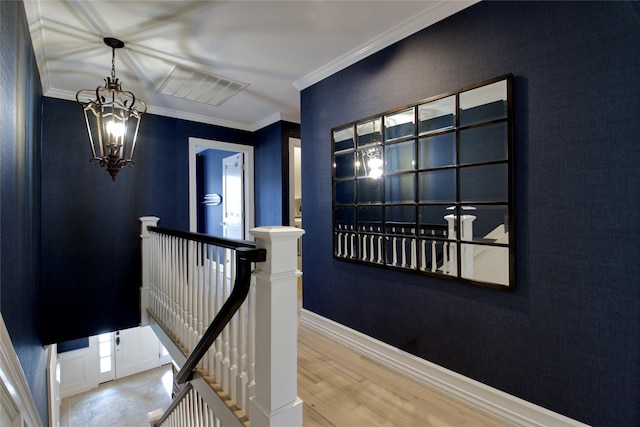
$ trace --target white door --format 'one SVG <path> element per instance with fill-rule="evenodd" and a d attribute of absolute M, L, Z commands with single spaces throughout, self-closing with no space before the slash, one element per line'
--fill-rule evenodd
<path fill-rule="evenodd" d="M 223 235 L 225 238 L 238 239 L 244 239 L 244 195 L 243 191 L 244 185 L 243 180 L 244 158 L 243 153 L 237 153 L 222 160 L 223 182 Z"/>
<path fill-rule="evenodd" d="M 149 326 L 131 328 L 115 332 L 115 375 L 116 379 L 121 378 L 160 366 L 162 354 L 161 346 L 157 337 Z"/>

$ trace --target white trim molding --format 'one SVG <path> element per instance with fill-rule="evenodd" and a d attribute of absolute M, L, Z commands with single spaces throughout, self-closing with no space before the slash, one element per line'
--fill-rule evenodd
<path fill-rule="evenodd" d="M 0 420 L 5 419 L 11 420 L 11 426 L 41 427 L 43 425 L 23 371 L 14 348 L 10 337 L 2 316 L 0 312 Z"/>
<path fill-rule="evenodd" d="M 298 80 L 293 83 L 294 87 L 300 91 L 365 58 L 403 39 L 452 15 L 478 2 L 479 0 L 446 1 L 435 2 L 432 6 L 417 14 L 408 20 L 386 31 L 365 44 L 361 45 Z"/>
<path fill-rule="evenodd" d="M 587 425 L 516 397 L 425 360 L 307 310 L 301 309 L 300 325 L 307 327 L 336 341 L 364 356 L 427 387 L 433 389 L 485 414 L 504 422 L 518 426 L 544 427 L 548 426 L 561 427 L 583 427 Z"/>

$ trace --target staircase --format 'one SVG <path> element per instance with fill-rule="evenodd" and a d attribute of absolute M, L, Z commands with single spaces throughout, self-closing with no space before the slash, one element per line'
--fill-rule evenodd
<path fill-rule="evenodd" d="M 302 426 L 302 403 L 297 396 L 297 279 L 301 274 L 297 269 L 297 241 L 304 231 L 293 227 L 259 227 L 250 231 L 256 242 L 220 239 L 205 235 L 157 228 L 158 217 L 142 217 L 142 264 L 141 312 L 142 324 L 151 326 L 180 369 L 175 378 L 182 391 L 162 414 L 154 412 L 151 420 L 153 426 Z"/>

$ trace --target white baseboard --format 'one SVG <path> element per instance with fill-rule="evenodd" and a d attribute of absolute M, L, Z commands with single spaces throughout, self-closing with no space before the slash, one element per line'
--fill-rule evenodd
<path fill-rule="evenodd" d="M 466 405 L 501 421 L 517 426 L 546 427 L 585 426 L 587 425 L 501 391 L 410 354 L 310 311 L 301 309 L 300 324 L 324 335 L 373 360 L 392 370 L 404 375 L 417 382 L 452 398 Z"/>

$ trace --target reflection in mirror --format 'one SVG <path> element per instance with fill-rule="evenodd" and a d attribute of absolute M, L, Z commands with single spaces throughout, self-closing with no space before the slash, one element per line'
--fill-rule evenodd
<path fill-rule="evenodd" d="M 346 128 L 334 131 L 333 133 L 334 145 L 334 152 L 337 152 L 354 148 L 354 130 L 353 126 L 351 126 Z"/>
<path fill-rule="evenodd" d="M 500 122 L 492 124 L 465 129 L 460 132 L 460 163 L 464 164 L 500 161 L 504 161 L 508 159 L 508 127 L 506 122 Z"/>
<path fill-rule="evenodd" d="M 334 194 L 336 204 L 353 204 L 355 195 L 354 188 L 354 183 L 353 179 L 348 181 L 341 181 L 335 183 L 335 196 Z"/>
<path fill-rule="evenodd" d="M 418 106 L 419 126 L 419 134 L 422 135 L 433 132 L 451 129 L 455 126 L 455 96 L 448 96 L 450 97 L 440 99 Z"/>
<path fill-rule="evenodd" d="M 385 187 L 385 203 L 413 203 L 415 199 L 415 185 L 414 174 L 405 174 L 401 175 L 386 176 Z"/>
<path fill-rule="evenodd" d="M 385 116 L 385 137 L 386 141 L 397 139 L 414 135 L 415 127 L 414 128 L 415 112 L 414 107 Z"/>
<path fill-rule="evenodd" d="M 348 178 L 354 176 L 354 168 L 355 164 L 354 157 L 354 152 L 344 154 L 336 155 L 334 160 L 335 178 Z"/>
<path fill-rule="evenodd" d="M 357 176 L 366 177 L 374 179 L 378 179 L 383 173 L 382 147 L 378 146 L 374 146 L 358 151 L 358 157 L 356 164 Z"/>
<path fill-rule="evenodd" d="M 445 219 L 445 215 L 450 214 L 446 209 L 446 205 L 421 205 L 419 208 L 419 234 L 422 236 L 439 237 L 446 238 L 448 229 L 447 221 Z"/>
<path fill-rule="evenodd" d="M 495 288 L 513 289 L 513 246 L 512 124 L 511 75 L 479 84 L 474 87 L 427 100 L 332 130 L 333 148 L 334 217 L 333 237 L 335 258 L 440 277 L 452 278 Z"/>
<path fill-rule="evenodd" d="M 462 273 L 462 277 L 468 279 L 482 282 L 499 284 L 505 286 L 509 284 L 509 251 L 508 247 L 494 246 L 471 244 L 461 244 Z"/>
<path fill-rule="evenodd" d="M 411 140 L 402 143 L 387 145 L 385 149 L 385 162 L 384 169 L 387 173 L 392 172 L 407 171 L 415 169 L 415 142 Z"/>
<path fill-rule="evenodd" d="M 455 164 L 456 146 L 456 132 L 450 132 L 419 139 L 419 154 L 418 169 L 427 169 L 445 166 L 451 166 Z"/>
<path fill-rule="evenodd" d="M 463 230 L 466 224 L 469 232 L 462 234 L 461 239 L 463 240 L 486 243 L 493 243 L 508 244 L 508 205 L 475 205 L 473 206 L 462 206 L 463 209 L 468 208 L 463 213 Z"/>
<path fill-rule="evenodd" d="M 447 202 L 454 203 L 456 200 L 456 169 L 443 169 L 419 173 L 419 202 L 429 203 L 440 202 Z"/>
<path fill-rule="evenodd" d="M 366 145 L 373 144 L 377 144 L 382 141 L 381 128 L 381 118 L 380 118 L 357 124 L 358 146 L 360 147 Z"/>
<path fill-rule="evenodd" d="M 508 166 L 504 163 L 490 165 L 467 167 L 461 168 L 459 173 L 460 185 L 460 192 L 459 197 L 461 202 L 483 202 L 508 203 Z"/>
<path fill-rule="evenodd" d="M 357 200 L 358 204 L 366 204 L 381 203 L 382 199 L 381 185 L 380 185 L 378 180 L 365 179 L 361 179 L 357 181 L 357 187 L 358 193 Z"/>
<path fill-rule="evenodd" d="M 495 83 L 483 86 L 464 92 L 460 93 L 460 126 L 464 126 L 480 122 L 483 122 L 507 117 L 507 80 L 502 80 Z"/>

